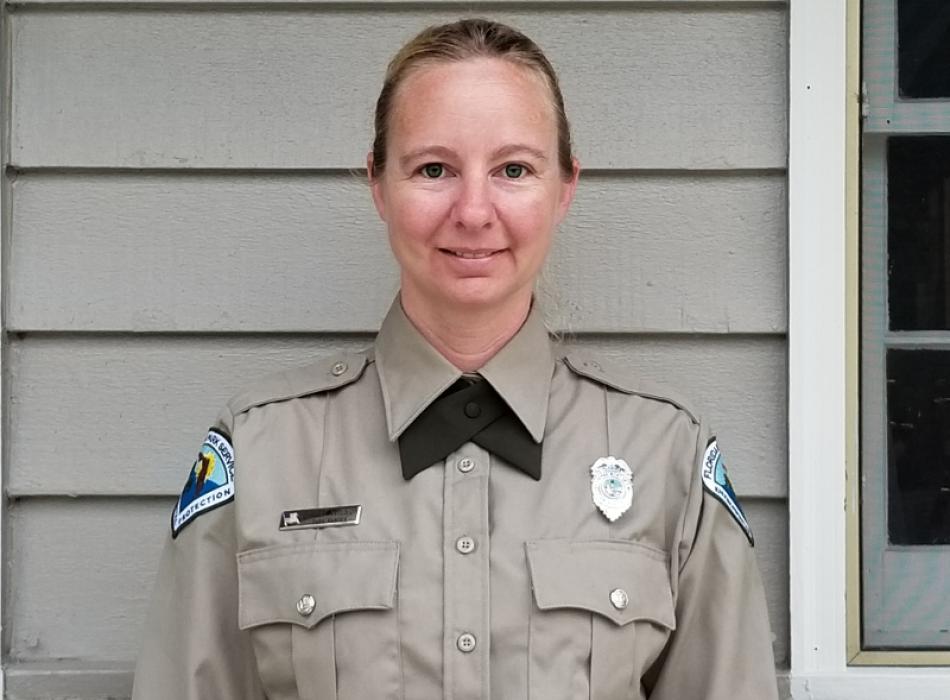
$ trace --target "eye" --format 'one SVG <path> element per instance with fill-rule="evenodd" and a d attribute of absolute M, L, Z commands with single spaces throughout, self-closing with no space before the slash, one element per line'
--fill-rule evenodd
<path fill-rule="evenodd" d="M 426 178 L 437 179 L 443 176 L 444 172 L 444 166 L 439 163 L 428 163 L 423 166 L 420 171 Z"/>
<path fill-rule="evenodd" d="M 524 176 L 527 171 L 525 166 L 515 163 L 510 163 L 505 166 L 504 172 L 506 177 L 513 179 L 518 179 Z"/>

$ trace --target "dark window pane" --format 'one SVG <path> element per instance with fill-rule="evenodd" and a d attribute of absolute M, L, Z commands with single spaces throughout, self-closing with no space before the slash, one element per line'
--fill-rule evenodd
<path fill-rule="evenodd" d="M 888 531 L 890 543 L 910 545 L 950 544 L 950 351 L 888 350 L 887 357 L 888 468 L 887 488 L 888 498 Z"/>
<path fill-rule="evenodd" d="M 900 96 L 907 98 L 923 98 L 950 97 L 950 2 L 946 0 L 900 0 L 898 4 L 898 78 Z"/>
<path fill-rule="evenodd" d="M 890 328 L 894 330 L 950 330 L 950 136 L 930 137 L 891 137 L 888 144 L 888 298 Z"/>

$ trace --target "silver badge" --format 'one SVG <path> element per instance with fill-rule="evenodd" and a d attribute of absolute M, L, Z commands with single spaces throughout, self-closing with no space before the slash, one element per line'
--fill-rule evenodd
<path fill-rule="evenodd" d="M 591 467 L 591 489 L 594 503 L 611 522 L 615 521 L 628 510 L 632 503 L 632 471 L 625 461 L 611 457 L 605 457 L 597 460 Z"/>

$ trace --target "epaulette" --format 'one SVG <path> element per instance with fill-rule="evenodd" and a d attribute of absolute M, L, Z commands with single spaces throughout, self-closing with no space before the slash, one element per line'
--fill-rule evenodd
<path fill-rule="evenodd" d="M 687 402 L 679 398 L 678 394 L 659 384 L 636 378 L 631 371 L 614 366 L 599 358 L 595 358 L 581 351 L 570 351 L 563 355 L 565 363 L 574 373 L 625 394 L 635 395 L 669 404 L 683 411 L 695 425 L 700 423 L 697 412 L 693 410 Z"/>
<path fill-rule="evenodd" d="M 333 390 L 354 382 L 361 376 L 369 360 L 366 352 L 361 352 L 334 356 L 297 368 L 277 372 L 265 376 L 237 394 L 228 403 L 228 407 L 234 416 L 251 408 L 267 404 Z"/>

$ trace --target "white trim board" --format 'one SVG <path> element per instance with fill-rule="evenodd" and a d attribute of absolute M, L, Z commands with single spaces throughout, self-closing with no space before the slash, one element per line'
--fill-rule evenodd
<path fill-rule="evenodd" d="M 789 460 L 791 677 L 793 698 L 834 698 L 838 695 L 815 695 L 815 688 L 843 687 L 823 684 L 831 673 L 836 678 L 851 679 L 846 663 L 846 533 L 845 500 L 846 478 L 846 192 L 847 0 L 794 0 L 790 3 L 789 130 Z M 878 694 L 876 686 L 865 690 L 861 700 L 892 698 L 892 693 Z"/>
<path fill-rule="evenodd" d="M 853 668 L 844 672 L 823 674 L 818 673 L 792 678 L 790 690 L 792 699 L 797 700 L 892 700 L 896 698 L 912 698 L 916 700 L 946 700 L 950 694 L 950 674 L 947 670 L 926 668 L 904 669 L 881 669 Z"/>

